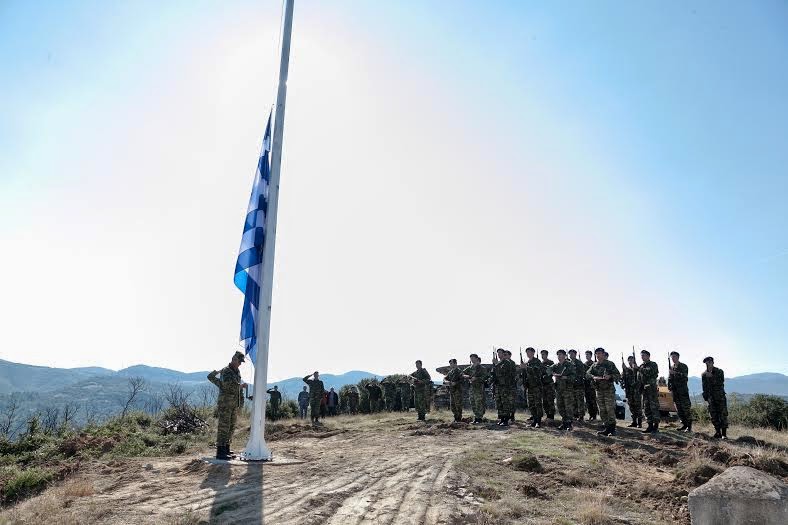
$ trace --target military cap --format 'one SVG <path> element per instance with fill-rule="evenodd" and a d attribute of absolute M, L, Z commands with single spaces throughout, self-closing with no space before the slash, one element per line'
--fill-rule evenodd
<path fill-rule="evenodd" d="M 602 349 L 601 347 L 595 349 L 594 353 L 606 353 L 606 352 L 603 347 Z"/>
<path fill-rule="evenodd" d="M 704 364 L 708 362 L 712 362 L 713 364 L 714 360 L 713 357 L 709 356 L 705 358 L 704 358 L 703 362 Z"/>
<path fill-rule="evenodd" d="M 672 351 L 671 353 L 670 351 L 670 356 L 676 355 L 674 356 L 680 357 L 680 354 L 676 351 Z"/>
<path fill-rule="evenodd" d="M 649 356 L 650 358 L 650 352 L 644 349 L 645 350 L 641 350 L 641 354 L 645 354 Z"/>
<path fill-rule="evenodd" d="M 244 362 L 245 360 L 245 356 L 242 352 L 238 351 L 237 350 L 233 356 L 233 358 L 237 359 L 241 362 Z"/>

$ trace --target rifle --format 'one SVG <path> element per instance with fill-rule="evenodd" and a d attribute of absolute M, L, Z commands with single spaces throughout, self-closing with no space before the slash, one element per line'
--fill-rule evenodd
<path fill-rule="evenodd" d="M 520 361 L 521 365 L 524 364 L 522 352 L 522 347 L 520 347 Z"/>
<path fill-rule="evenodd" d="M 635 367 L 637 367 L 636 357 L 635 348 L 633 344 L 632 354 L 634 362 Z"/>
<path fill-rule="evenodd" d="M 621 354 L 622 369 L 622 373 L 621 378 L 622 378 L 621 383 L 622 388 L 624 389 L 626 394 L 626 382 L 624 378 L 625 376 L 625 365 L 624 361 L 623 352 Z"/>

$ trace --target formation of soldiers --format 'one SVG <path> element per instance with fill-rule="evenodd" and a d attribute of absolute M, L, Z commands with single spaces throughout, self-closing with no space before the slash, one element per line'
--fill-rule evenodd
<path fill-rule="evenodd" d="M 641 351 L 641 364 L 637 365 L 634 351 L 622 365 L 622 374 L 603 348 L 585 352 L 586 362 L 577 359 L 577 350 L 556 351 L 556 362 L 552 361 L 547 350 L 542 350 L 538 359 L 534 348 L 528 347 L 525 360 L 521 353 L 519 365 L 514 362 L 510 351 L 500 348 L 494 352 L 491 369 L 483 365 L 478 354 L 470 354 L 470 365 L 460 368 L 456 359 L 451 359 L 443 382 L 450 395 L 450 404 L 455 421 L 462 421 L 464 389 L 468 389 L 474 424 L 484 423 L 486 408 L 486 388 L 491 385 L 494 395 L 498 425 L 507 426 L 514 420 L 519 375 L 525 390 L 525 395 L 531 416 L 528 420 L 532 428 L 541 428 L 543 418 L 553 420 L 557 411 L 561 418 L 560 431 L 572 431 L 574 421 L 583 421 L 587 411 L 590 422 L 599 418 L 604 425 L 597 434 L 608 436 L 616 435 L 616 405 L 615 384 L 620 382 L 629 403 L 632 421 L 629 427 L 642 428 L 644 413 L 648 423 L 645 433 L 658 433 L 660 421 L 658 391 L 659 367 L 646 349 Z M 229 364 L 220 371 L 212 371 L 207 378 L 219 388 L 217 413 L 218 423 L 216 446 L 218 459 L 232 459 L 230 447 L 238 411 L 243 405 L 247 385 L 241 380 L 240 367 L 246 357 L 240 352 L 235 352 Z M 395 381 L 387 377 L 378 384 L 372 383 L 366 385 L 371 411 L 394 410 L 395 399 L 400 396 L 402 409 L 409 410 L 411 397 L 419 420 L 424 421 L 434 392 L 434 383 L 419 359 L 414 372 Z M 716 438 L 727 439 L 728 416 L 723 371 L 715 366 L 713 357 L 703 359 L 706 369 L 702 375 L 703 398 L 707 403 Z M 682 425 L 678 431 L 692 432 L 691 402 L 688 387 L 688 366 L 680 361 L 679 352 L 670 352 L 668 387 L 671 392 Z M 316 371 L 302 379 L 308 388 L 308 397 L 312 422 L 317 425 L 320 415 L 320 404 L 325 392 L 324 384 Z M 347 394 L 350 413 L 357 414 L 360 395 L 354 385 Z M 272 412 L 279 412 L 281 395 L 276 387 L 270 390 Z"/>

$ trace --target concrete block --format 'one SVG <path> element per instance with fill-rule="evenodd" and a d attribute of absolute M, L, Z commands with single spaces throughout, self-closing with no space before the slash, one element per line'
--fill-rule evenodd
<path fill-rule="evenodd" d="M 761 471 L 746 466 L 735 466 L 729 468 L 694 490 L 689 494 L 688 502 L 692 525 L 788 525 L 788 485 L 782 481 Z"/>

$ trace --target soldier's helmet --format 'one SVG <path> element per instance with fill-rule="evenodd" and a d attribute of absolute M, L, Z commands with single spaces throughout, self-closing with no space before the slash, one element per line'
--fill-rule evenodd
<path fill-rule="evenodd" d="M 243 363 L 245 360 L 245 356 L 242 352 L 238 351 L 237 350 L 233 356 L 233 358 L 238 360 L 239 362 Z"/>

